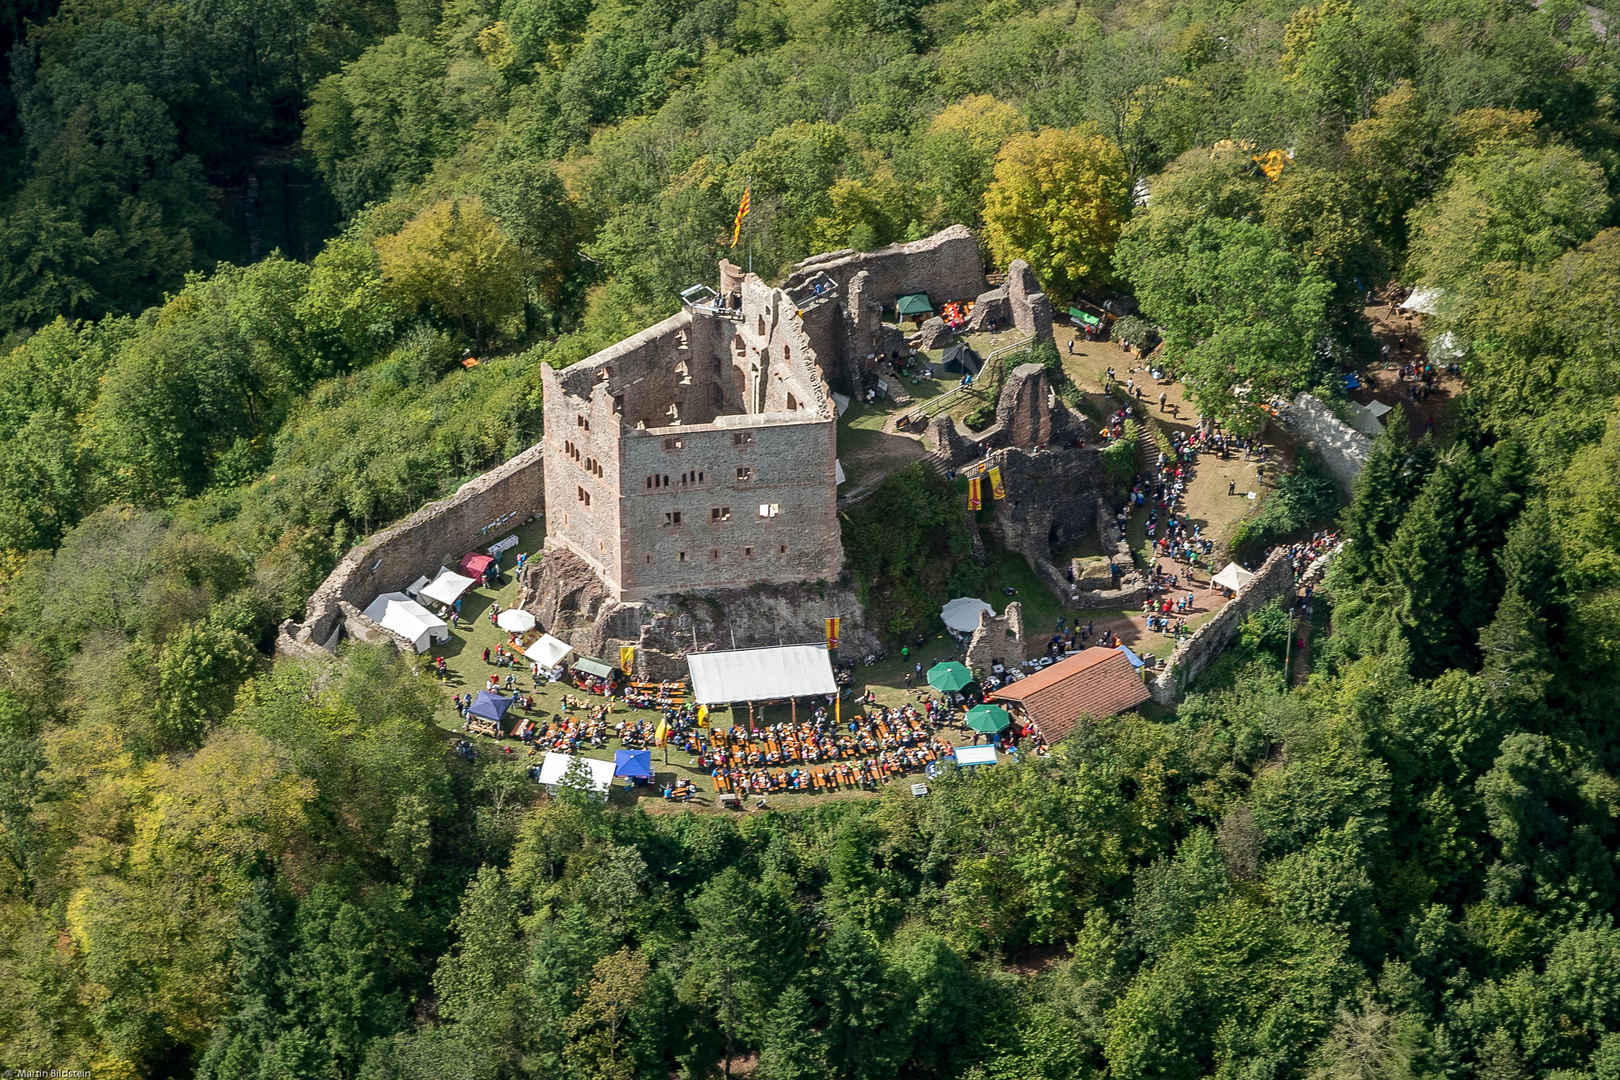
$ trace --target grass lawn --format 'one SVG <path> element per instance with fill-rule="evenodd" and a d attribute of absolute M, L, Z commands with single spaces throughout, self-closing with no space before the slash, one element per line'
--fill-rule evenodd
<path fill-rule="evenodd" d="M 1010 602 L 1017 601 L 1022 604 L 1027 641 L 1042 641 L 1051 634 L 1057 620 L 1067 614 L 1065 608 L 1033 570 L 1022 554 L 1006 551 L 991 554 L 985 569 L 988 595 L 982 598 L 1001 611 Z M 1004 591 L 1009 588 L 1016 590 L 1012 596 Z"/>

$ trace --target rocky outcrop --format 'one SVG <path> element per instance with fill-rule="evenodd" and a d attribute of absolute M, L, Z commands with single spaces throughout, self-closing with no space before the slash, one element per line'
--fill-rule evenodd
<path fill-rule="evenodd" d="M 687 676 L 686 657 L 692 652 L 823 641 L 827 616 L 841 617 L 842 654 L 860 656 L 878 649 L 878 637 L 866 627 L 863 609 L 853 590 L 833 583 L 804 583 L 656 597 L 618 604 L 587 564 L 569 553 L 552 549 L 527 564 L 520 578 L 519 606 L 534 613 L 540 628 L 568 642 L 579 652 L 617 663 L 620 646 L 636 646 L 633 675 L 646 679 L 678 679 Z"/>

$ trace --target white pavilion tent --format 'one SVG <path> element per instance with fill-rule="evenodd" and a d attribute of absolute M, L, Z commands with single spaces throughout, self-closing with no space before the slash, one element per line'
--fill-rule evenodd
<path fill-rule="evenodd" d="M 434 640 L 444 641 L 449 639 L 449 631 L 446 623 L 404 593 L 384 593 L 376 598 L 364 612 L 366 617 L 381 626 L 409 640 L 418 653 L 426 651 Z"/>
<path fill-rule="evenodd" d="M 693 684 L 694 702 L 704 705 L 761 701 L 834 694 L 837 690 L 827 649 L 822 645 L 794 645 L 753 649 L 690 653 L 687 658 Z"/>
<path fill-rule="evenodd" d="M 573 652 L 572 646 L 549 634 L 543 634 L 540 638 L 527 648 L 524 654 L 527 658 L 540 664 L 542 668 L 551 669 L 558 667 L 566 657 Z"/>
<path fill-rule="evenodd" d="M 433 581 L 420 589 L 420 595 L 447 605 L 452 605 L 471 587 L 476 583 L 476 579 L 462 575 L 441 566 L 437 576 Z"/>
<path fill-rule="evenodd" d="M 590 773 L 590 790 L 596 796 L 605 799 L 612 785 L 615 767 L 614 762 L 553 752 L 547 752 L 542 760 L 538 782 L 552 790 L 561 783 L 569 768 L 576 761 L 583 762 Z"/>
<path fill-rule="evenodd" d="M 1214 583 L 1227 588 L 1234 592 L 1240 591 L 1246 584 L 1254 579 L 1255 575 L 1244 569 L 1234 562 L 1229 562 L 1227 566 L 1212 579 Z"/>

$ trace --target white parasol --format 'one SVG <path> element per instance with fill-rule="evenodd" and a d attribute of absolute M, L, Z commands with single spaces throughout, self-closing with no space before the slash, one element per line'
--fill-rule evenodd
<path fill-rule="evenodd" d="M 498 626 L 505 630 L 512 632 L 522 632 L 532 629 L 536 623 L 536 618 L 533 614 L 518 608 L 509 608 L 498 613 L 496 621 Z"/>

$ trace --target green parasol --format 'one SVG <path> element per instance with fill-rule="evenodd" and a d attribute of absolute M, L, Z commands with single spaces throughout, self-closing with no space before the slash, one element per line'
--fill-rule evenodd
<path fill-rule="evenodd" d="M 927 682 L 934 688 L 948 693 L 960 691 L 973 681 L 972 672 L 959 662 L 942 662 L 931 667 L 927 673 Z"/>
<path fill-rule="evenodd" d="M 985 734 L 996 734 L 1007 729 L 1010 725 L 1010 716 L 1006 709 L 999 706 L 984 704 L 975 707 L 968 712 L 965 723 L 973 730 Z"/>

